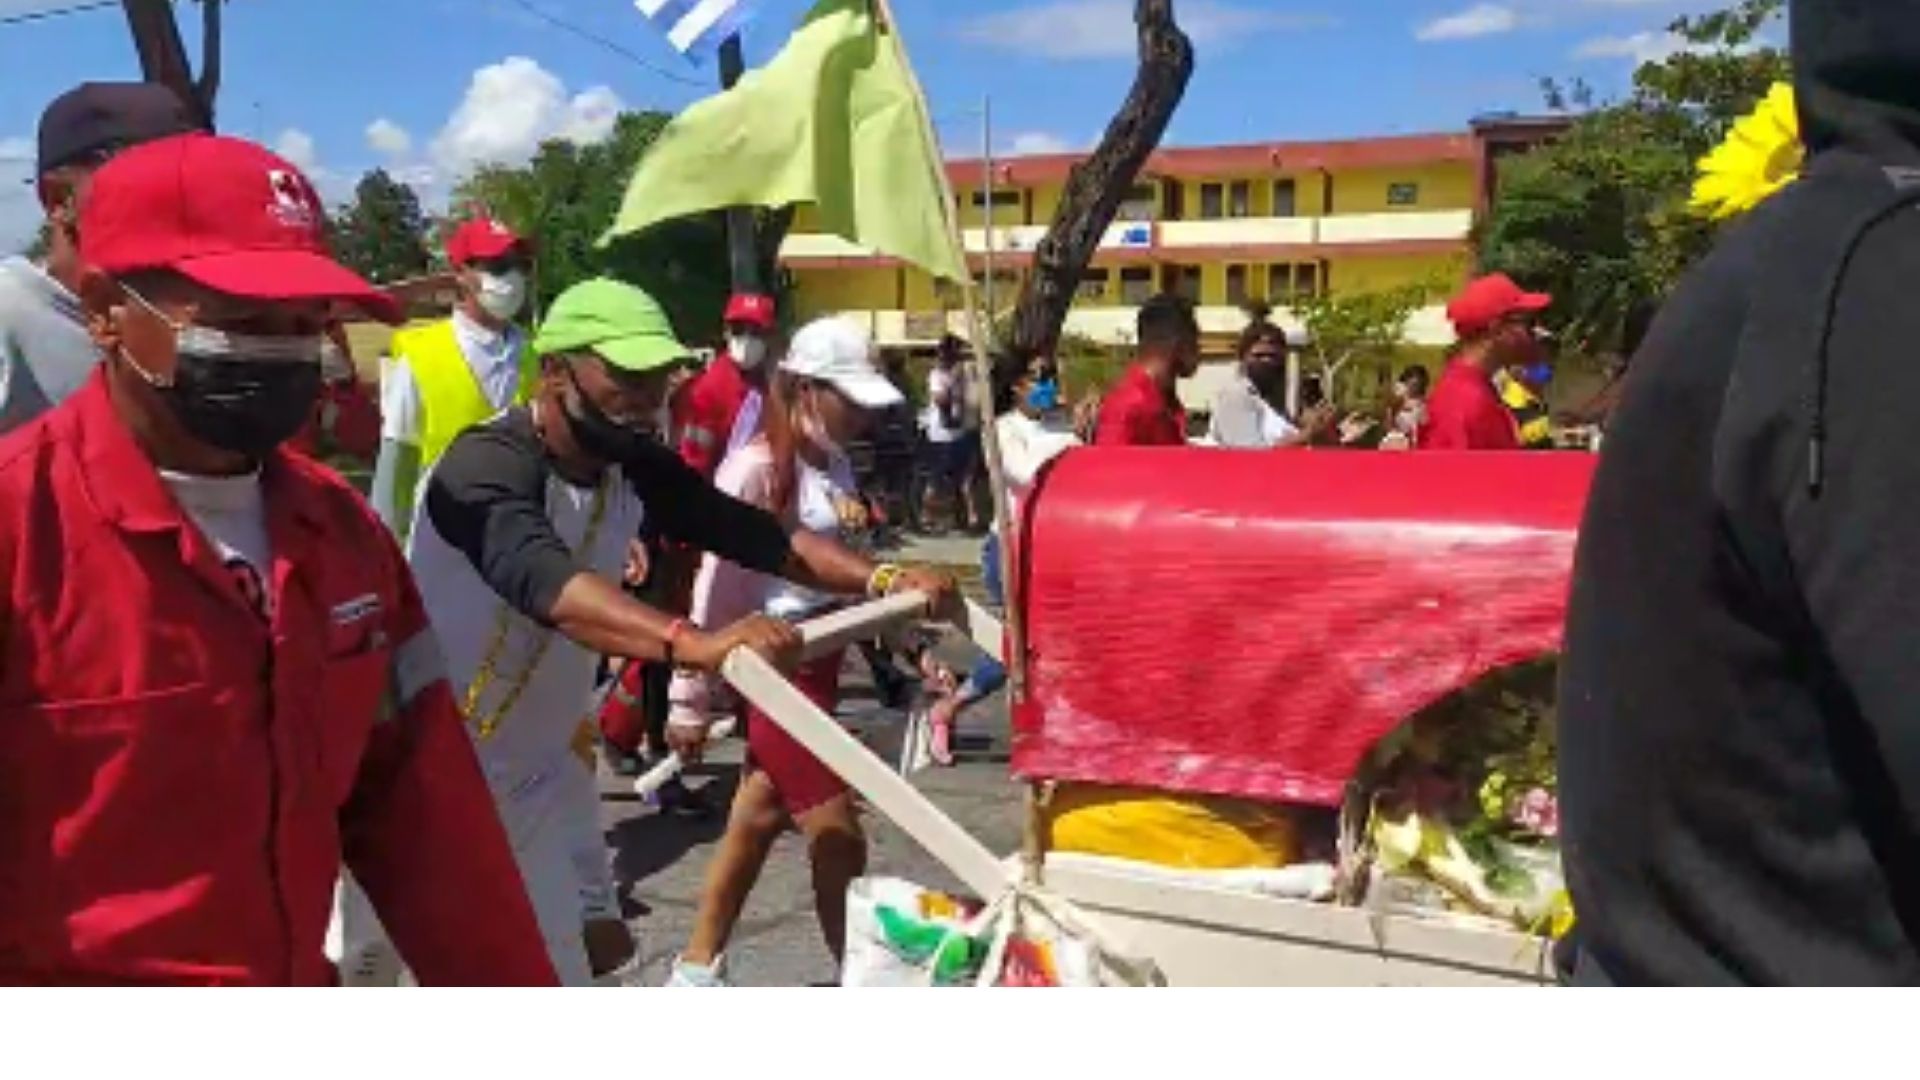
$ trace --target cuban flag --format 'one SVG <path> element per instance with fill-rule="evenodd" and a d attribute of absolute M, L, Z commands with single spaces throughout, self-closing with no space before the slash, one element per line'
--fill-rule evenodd
<path fill-rule="evenodd" d="M 752 0 L 636 0 L 637 9 L 664 34 L 674 49 L 683 55 L 697 59 L 715 55 L 724 41 L 738 32 L 755 14 L 756 3 Z"/>

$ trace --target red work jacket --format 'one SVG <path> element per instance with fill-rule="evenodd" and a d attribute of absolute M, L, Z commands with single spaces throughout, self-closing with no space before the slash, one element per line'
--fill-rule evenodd
<path fill-rule="evenodd" d="M 398 551 L 364 503 L 330 472 L 300 456 L 280 451 L 263 465 L 274 601 L 270 622 L 255 611 L 204 535 L 190 523 L 116 414 L 101 373 L 59 408 L 0 442 L 0 983 L 330 983 L 336 975 L 322 952 L 336 877 L 344 861 L 366 889 L 403 956 L 424 983 L 552 983 L 554 979 L 521 879 L 447 685 L 421 603 Z"/>
<path fill-rule="evenodd" d="M 740 411 L 754 389 L 736 363 L 727 353 L 720 353 L 708 367 L 683 385 L 671 403 L 673 444 L 684 461 L 710 481 L 727 452 L 732 432 Z"/>

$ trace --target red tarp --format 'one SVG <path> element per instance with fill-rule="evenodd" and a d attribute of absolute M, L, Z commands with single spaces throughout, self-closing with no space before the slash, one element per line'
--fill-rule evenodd
<path fill-rule="evenodd" d="M 1332 806 L 1365 752 L 1409 715 L 1493 669 L 1554 651 L 1559 647 L 1576 532 L 1596 458 L 1586 454 L 1280 452 L 1091 449 L 1070 452 L 1047 473 L 1025 510 L 1021 554 L 1028 617 L 1029 697 L 1016 711 L 1013 767 L 1022 777 L 1107 783 Z"/>

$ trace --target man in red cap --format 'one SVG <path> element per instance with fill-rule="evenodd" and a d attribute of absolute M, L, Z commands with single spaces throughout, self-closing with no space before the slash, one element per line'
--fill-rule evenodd
<path fill-rule="evenodd" d="M 396 332 L 382 371 L 382 433 L 372 493 L 374 507 L 403 542 L 411 527 L 417 483 L 461 431 L 529 398 L 538 380 L 537 365 L 525 348 L 525 335 L 513 322 L 526 304 L 530 288 L 531 244 L 499 221 L 482 216 L 459 226 L 448 241 L 446 254 L 456 276 L 460 296 L 450 318 L 412 324 Z"/>
<path fill-rule="evenodd" d="M 725 307 L 726 347 L 705 370 L 683 384 L 670 401 L 671 439 L 682 460 L 710 481 L 729 451 L 752 437 L 758 429 L 761 397 L 765 391 L 778 321 L 774 298 L 758 293 L 735 293 Z M 614 765 L 621 772 L 637 773 L 640 767 L 636 756 L 643 741 L 661 752 L 667 712 L 666 688 L 671 672 L 655 664 L 628 664 L 609 693 L 598 720 L 606 743 L 620 755 Z M 630 583 L 649 601 L 671 611 L 686 612 L 697 559 L 682 557 L 650 536 L 641 539 L 645 556 L 629 573 Z M 705 811 L 676 780 L 660 793 L 664 804 Z"/>
<path fill-rule="evenodd" d="M 308 418 L 319 386 L 324 325 L 334 303 L 394 319 L 393 301 L 327 257 L 321 201 L 296 167 L 255 145 L 193 133 L 128 149 L 96 173 L 80 210 L 80 301 L 102 364 L 66 403 L 0 441 L 0 916 L 0 983 L 333 983 L 337 977 L 322 948 L 336 879 L 343 861 L 367 890 L 407 961 L 424 983 L 549 984 L 555 981 L 520 877 L 444 676 L 439 651 L 405 562 L 366 504 L 334 474 L 281 447 Z"/>
<path fill-rule="evenodd" d="M 1513 367 L 1525 367 L 1544 359 L 1545 353 L 1534 327 L 1535 318 L 1553 302 L 1549 294 L 1524 292 L 1508 275 L 1497 273 L 1476 278 L 1449 304 L 1447 310 L 1460 342 L 1447 368 L 1428 398 L 1426 418 L 1418 433 L 1419 449 L 1468 450 L 1513 450 L 1521 446 L 1513 414 L 1506 408 L 1493 384 L 1494 373 Z"/>

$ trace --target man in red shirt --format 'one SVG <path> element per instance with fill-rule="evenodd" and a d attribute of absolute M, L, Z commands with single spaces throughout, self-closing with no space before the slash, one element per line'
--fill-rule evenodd
<path fill-rule="evenodd" d="M 742 293 L 732 296 L 725 310 L 727 346 L 706 369 L 683 385 L 672 400 L 672 437 L 682 459 L 710 480 L 733 443 L 735 427 L 750 399 L 764 391 L 776 320 L 774 299 L 766 295 Z M 745 420 L 757 423 L 757 409 Z"/>
<path fill-rule="evenodd" d="M 555 975 L 405 561 L 370 508 L 337 475 L 282 447 L 309 417 L 319 385 L 324 325 L 335 301 L 396 320 L 394 302 L 327 257 L 320 199 L 295 166 L 247 142 L 193 133 L 129 148 L 96 173 L 79 211 L 80 297 L 101 362 L 85 387 L 0 446 L 0 983 L 221 983 L 330 985 L 337 977 L 322 948 L 342 862 L 364 886 L 408 965 L 427 984 L 554 984 Z"/>
<path fill-rule="evenodd" d="M 1440 450 L 1513 450 L 1522 447 L 1513 415 L 1502 402 L 1492 382 L 1494 373 L 1506 368 L 1533 364 L 1546 356 L 1533 324 L 1537 315 L 1553 302 L 1548 294 L 1525 292 L 1508 275 L 1495 273 L 1474 279 L 1447 307 L 1461 344 L 1428 399 L 1426 418 L 1419 430 L 1418 448 Z"/>
<path fill-rule="evenodd" d="M 1187 418 L 1175 391 L 1177 380 L 1194 376 L 1200 362 L 1200 334 L 1192 302 L 1173 294 L 1160 294 L 1146 301 L 1137 316 L 1138 355 L 1135 362 L 1108 393 L 1100 406 L 1093 444 L 1111 446 L 1186 446 Z"/>

